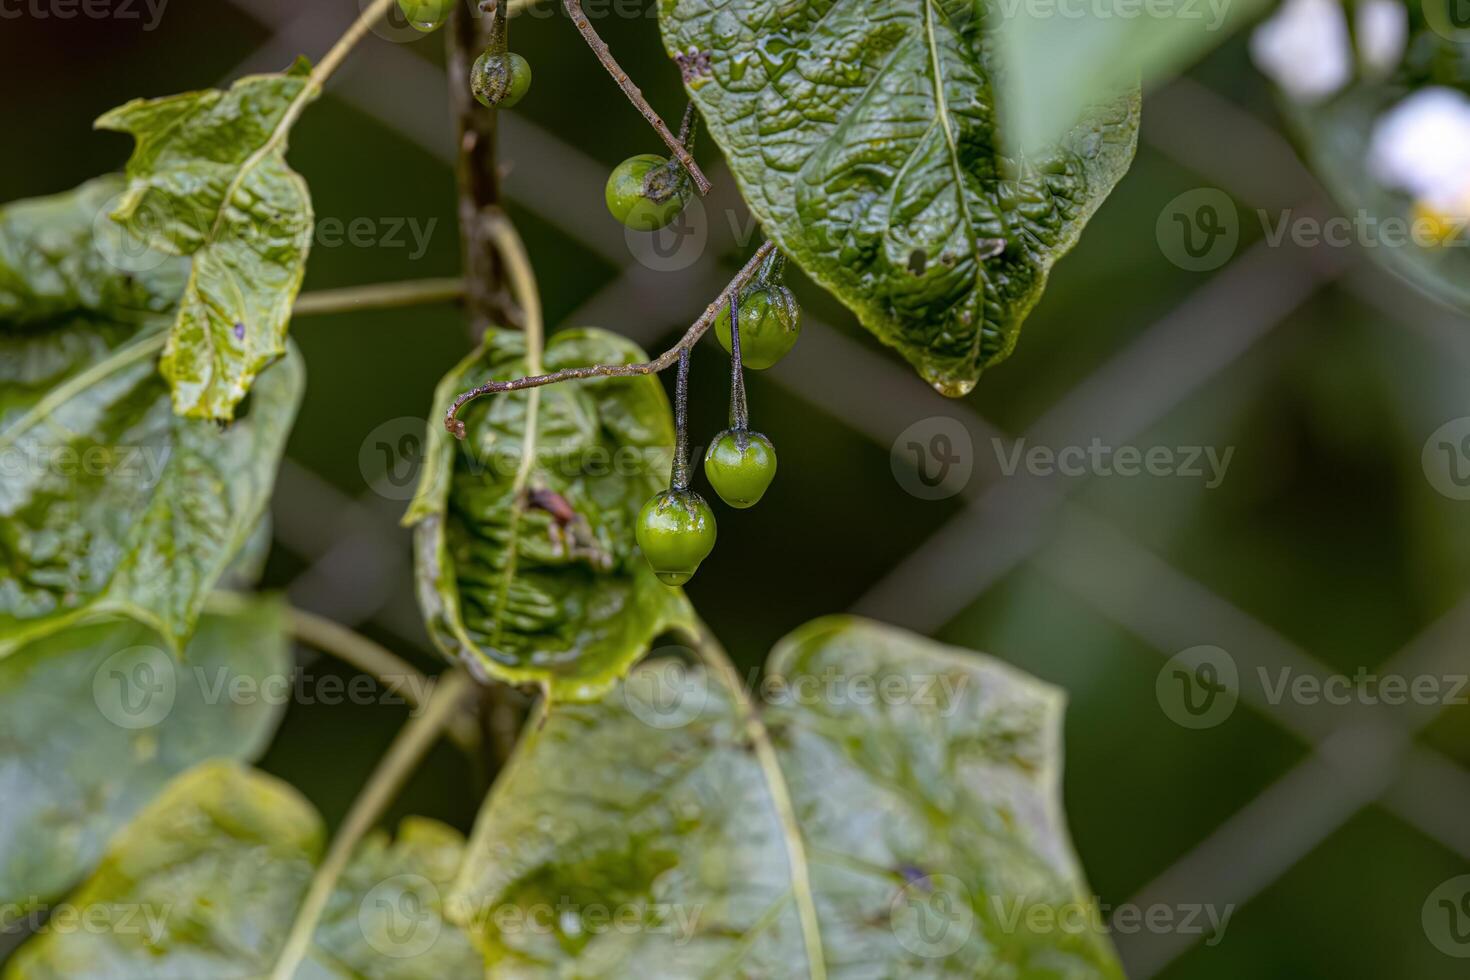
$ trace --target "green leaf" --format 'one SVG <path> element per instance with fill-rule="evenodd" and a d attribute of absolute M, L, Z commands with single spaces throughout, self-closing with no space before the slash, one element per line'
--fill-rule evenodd
<path fill-rule="evenodd" d="M 754 714 L 722 654 L 706 649 L 707 670 L 670 659 L 646 663 L 599 704 L 558 706 L 533 721 L 480 816 L 449 909 L 478 943 L 494 976 L 864 976 L 1121 978 L 1106 936 L 1087 926 L 1096 914 L 1069 843 L 1059 801 L 1061 694 L 998 662 L 865 621 L 841 617 L 815 621 L 784 640 L 769 659 L 764 712 Z"/>
<path fill-rule="evenodd" d="M 20 949 L 4 974 L 5 980 L 256 980 L 270 971 L 321 855 L 324 832 L 320 816 L 294 789 L 266 775 L 223 762 L 213 762 L 182 775 L 113 842 L 100 868 L 63 906 L 107 928 L 63 929 L 55 925 Z M 406 819 L 395 844 L 379 833 L 364 840 L 334 891 L 306 959 L 294 975 L 300 980 L 375 978 L 379 980 L 468 980 L 482 975 L 479 957 L 464 935 L 443 922 L 439 896 L 462 859 L 463 841 L 455 831 L 429 820 Z"/>
<path fill-rule="evenodd" d="M 269 696 L 273 683 L 289 679 L 292 665 L 283 606 L 276 600 L 251 600 L 239 614 L 205 616 L 182 664 L 152 644 L 158 641 L 144 626 L 126 621 L 77 627 L 33 644 L 0 661 L 0 795 L 5 801 L 0 830 L 0 903 L 45 903 L 60 897 L 95 865 L 108 839 L 180 772 L 214 756 L 252 760 L 264 750 L 285 707 L 283 698 Z M 250 696 L 231 698 L 234 684 Z"/>
<path fill-rule="evenodd" d="M 98 118 L 96 127 L 133 134 L 138 144 L 127 166 L 128 188 L 111 216 L 157 249 L 192 258 L 190 275 L 169 334 L 160 368 L 172 386 L 174 411 L 192 418 L 230 420 L 261 369 L 285 353 L 289 316 L 302 280 L 314 222 L 307 184 L 285 163 L 286 138 L 301 106 L 320 91 L 300 64 L 291 73 L 250 76 L 237 81 L 228 91 L 209 90 L 129 103 Z"/>
<path fill-rule="evenodd" d="M 1117 0 L 1072 5 L 1069 0 L 991 0 L 999 16 L 1001 51 L 1007 69 L 1001 93 L 1008 146 L 1019 152 L 1046 146 L 1064 135 L 1099 98 L 1136 88 L 1141 78 L 1145 83 L 1169 77 L 1223 42 L 1267 6 L 1266 0 Z"/>
<path fill-rule="evenodd" d="M 481 398 L 461 413 L 469 437 L 461 443 L 450 438 L 440 422 L 456 394 L 491 379 L 507 379 L 526 374 L 524 338 L 517 331 L 491 330 L 482 347 L 443 379 L 436 394 L 420 487 L 404 521 L 415 526 L 416 575 L 421 605 L 432 637 L 445 655 L 483 676 L 542 685 L 553 699 L 584 700 L 599 696 L 645 652 L 654 636 L 693 620 L 683 592 L 660 584 L 634 547 L 634 522 L 643 501 L 667 486 L 674 436 L 668 401 L 658 380 L 651 376 L 588 380 Z M 545 371 L 597 363 L 629 363 L 647 360 L 638 346 L 605 331 L 589 328 L 563 332 L 551 338 L 543 358 Z M 555 497 L 570 507 L 572 520 L 557 519 Z"/>
<path fill-rule="evenodd" d="M 867 329 L 902 353 L 929 383 L 950 396 L 970 391 L 983 369 L 1009 355 L 1024 318 L 1040 297 L 1050 268 L 1075 242 L 1085 223 L 1130 164 L 1136 142 L 1138 106 L 1135 92 L 1101 106 L 1052 146 L 1020 159 L 1004 154 L 992 86 L 999 73 L 991 30 L 975 0 L 907 0 L 899 4 L 863 0 L 661 0 L 661 22 L 669 54 L 685 59 L 687 86 L 727 158 L 748 204 L 770 236 L 814 278 L 852 308 Z"/>
<path fill-rule="evenodd" d="M 180 261 L 155 253 L 127 251 L 139 264 L 123 270 L 116 242 L 96 231 L 100 209 L 120 185 L 110 177 L 57 197 L 0 208 L 0 501 L 0 657 L 26 642 L 85 619 L 123 613 L 156 629 L 176 649 L 186 641 L 206 597 L 263 514 L 304 384 L 301 362 L 294 354 L 261 376 L 248 416 L 228 427 L 175 416 L 155 362 L 182 278 Z"/>

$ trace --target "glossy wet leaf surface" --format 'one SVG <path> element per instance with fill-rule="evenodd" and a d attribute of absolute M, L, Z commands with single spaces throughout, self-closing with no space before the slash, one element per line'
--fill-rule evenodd
<path fill-rule="evenodd" d="M 108 928 L 85 930 L 53 929 L 32 939 L 9 963 L 4 980 L 256 980 L 270 973 L 324 848 L 324 829 L 319 815 L 295 790 L 269 776 L 225 762 L 207 763 L 180 776 L 114 840 L 99 869 L 66 902 Z M 478 957 L 463 934 L 442 922 L 440 896 L 463 852 L 463 841 L 455 831 L 431 821 L 409 817 L 395 843 L 378 833 L 363 840 L 330 899 L 308 954 L 293 976 L 301 980 L 376 978 L 383 980 L 474 980 L 481 975 Z"/>
<path fill-rule="evenodd" d="M 306 182 L 285 163 L 287 112 L 308 87 L 308 68 L 300 64 L 289 73 L 243 77 L 227 91 L 208 90 L 128 103 L 100 117 L 97 127 L 133 134 L 138 144 L 127 166 L 128 185 L 110 214 L 138 241 L 170 254 L 192 257 L 190 275 L 168 336 L 160 368 L 171 384 L 175 411 L 193 418 L 231 420 L 261 369 L 284 354 L 290 313 L 301 284 L 313 229 L 313 214 Z"/>
<path fill-rule="evenodd" d="M 1131 163 L 1139 120 L 1136 93 L 1097 106 L 1061 139 L 1020 161 L 1007 156 L 998 127 L 994 82 L 999 72 L 991 26 L 982 21 L 984 6 L 969 0 L 796 0 L 775 5 L 764 0 L 660 0 L 660 18 L 668 52 L 685 58 L 687 86 L 730 164 L 744 197 L 765 230 L 803 269 L 852 308 L 866 328 L 902 353 L 924 378 L 948 395 L 965 394 L 985 368 L 1010 354 L 1022 321 L 1040 296 L 1052 264 L 1073 245 L 1086 221 Z"/>
<path fill-rule="evenodd" d="M 539 725 L 533 723 L 482 812 L 450 908 L 480 944 L 492 976 L 669 977 L 713 976 L 950 977 L 1122 977 L 1107 939 L 1084 924 L 1093 911 L 1063 823 L 1059 794 L 1061 694 L 997 662 L 861 620 L 838 617 L 810 623 L 780 643 L 769 660 L 762 717 L 775 759 L 755 751 L 750 718 L 722 674 L 668 659 L 645 663 L 600 704 L 557 705 Z M 549 929 L 531 930 L 505 925 L 560 903 Z M 782 818 L 787 799 L 799 836 Z"/>
<path fill-rule="evenodd" d="M 656 377 L 596 379 L 480 398 L 461 412 L 468 438 L 452 440 L 440 422 L 455 394 L 492 378 L 507 379 L 526 374 L 524 343 L 519 332 L 491 330 L 483 348 L 446 377 L 436 395 L 420 488 L 406 520 L 415 525 L 416 575 L 426 622 L 442 652 L 480 674 L 547 687 L 553 698 L 579 700 L 596 697 L 644 653 L 655 636 L 690 618 L 684 594 L 659 583 L 634 545 L 634 521 L 644 501 L 667 486 L 674 436 L 668 401 Z M 553 335 L 544 354 L 545 369 L 647 360 L 635 344 L 604 331 L 588 328 Z"/>
<path fill-rule="evenodd" d="M 59 898 L 94 866 L 110 837 L 179 773 L 213 756 L 251 760 L 263 752 L 284 710 L 292 666 L 283 607 L 276 600 L 253 600 L 237 613 L 205 616 L 181 663 L 165 651 L 147 628 L 127 620 L 74 627 L 28 646 L 0 661 L 0 799 L 4 800 L 0 831 L 0 903 L 48 902 Z"/>
<path fill-rule="evenodd" d="M 156 252 L 135 268 L 119 268 L 118 241 L 95 230 L 109 228 L 105 210 L 122 185 L 116 178 L 102 178 L 66 195 L 9 205 L 0 211 L 0 455 L 7 469 L 0 486 L 0 656 L 27 641 L 81 620 L 111 614 L 127 615 L 155 628 L 167 643 L 183 646 L 205 598 L 263 515 L 304 382 L 300 359 L 292 354 L 261 376 L 248 414 L 226 427 L 176 416 L 156 364 L 187 264 Z"/>

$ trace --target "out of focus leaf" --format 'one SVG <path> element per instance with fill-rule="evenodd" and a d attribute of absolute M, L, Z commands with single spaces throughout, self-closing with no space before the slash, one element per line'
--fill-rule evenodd
<path fill-rule="evenodd" d="M 1020 154 L 1046 147 L 1069 131 L 1088 110 L 1101 99 L 1126 92 L 1179 71 L 1221 43 L 1268 5 L 1266 0 L 987 0 L 1006 74 L 999 90 L 1007 151 Z"/>
<path fill-rule="evenodd" d="M 290 73 L 246 76 L 226 91 L 210 90 L 128 103 L 100 117 L 97 127 L 133 134 L 138 144 L 126 170 L 129 184 L 111 217 L 158 250 L 192 258 L 190 274 L 167 339 L 160 368 L 171 385 L 175 412 L 193 418 L 230 420 L 261 369 L 284 354 L 290 312 L 302 281 L 314 216 L 306 183 L 283 158 L 294 108 L 317 93 L 306 66 L 300 62 Z"/>
<path fill-rule="evenodd" d="M 37 642 L 0 661 L 0 799 L 4 800 L 0 831 L 0 903 L 45 903 L 61 896 L 94 866 L 110 837 L 152 799 L 175 775 L 208 758 L 223 757 L 252 760 L 264 750 L 285 708 L 278 682 L 290 677 L 291 664 L 283 607 L 275 600 L 251 600 L 238 614 L 205 616 L 181 664 L 155 645 L 156 639 L 146 627 L 127 621 L 79 626 Z M 237 683 L 249 697 L 231 697 Z"/>
<path fill-rule="evenodd" d="M 648 663 L 599 704 L 559 705 L 532 724 L 481 814 L 449 909 L 481 947 L 491 976 L 513 978 L 555 975 L 678 978 L 700 976 L 841 977 L 1122 977 L 1106 937 L 1084 923 L 1096 914 L 1069 843 L 1058 796 L 1060 694 L 1002 664 L 858 619 L 832 618 L 811 623 L 783 641 L 769 659 L 765 711 L 754 714 L 729 667 L 691 668 L 673 659 Z M 767 732 L 770 751 L 752 738 Z"/>
<path fill-rule="evenodd" d="M 1416 211 L 1414 198 L 1403 189 L 1385 186 L 1371 168 L 1375 127 L 1385 113 L 1410 95 L 1429 86 L 1441 86 L 1470 94 L 1470 44 L 1454 43 L 1421 23 L 1409 46 L 1408 55 L 1391 77 L 1383 79 L 1360 78 L 1329 100 L 1304 107 L 1283 96 L 1282 107 L 1300 136 L 1308 161 L 1350 218 L 1364 250 L 1394 273 L 1437 300 L 1470 313 L 1470 218 L 1465 214 L 1443 218 L 1443 240 L 1437 240 L 1435 218 Z M 1466 135 L 1444 132 L 1440 138 L 1442 153 Z M 1465 178 L 1461 209 L 1470 209 L 1470 177 Z"/>
<path fill-rule="evenodd" d="M 1039 299 L 1051 267 L 1076 241 L 1084 225 L 1132 162 L 1138 126 L 1137 92 L 1116 93 L 1082 118 L 1077 115 L 1024 157 L 1005 150 L 994 90 L 1001 78 L 992 13 L 974 0 L 875 3 L 870 0 L 660 0 L 660 18 L 668 53 L 683 60 L 687 86 L 728 160 L 746 200 L 768 234 L 814 278 L 852 308 L 867 329 L 902 353 L 927 381 L 947 395 L 968 393 L 984 369 L 1010 355 L 1026 315 Z M 1058 60 L 1048 53 L 1045 70 L 1058 71 Z"/>
<path fill-rule="evenodd" d="M 151 626 L 176 648 L 186 641 L 205 598 L 262 516 L 303 387 L 302 365 L 294 354 L 262 376 L 248 416 L 228 428 L 175 416 L 155 363 L 182 281 L 184 263 L 115 236 L 105 210 L 122 185 L 116 178 L 105 178 L 58 197 L 12 204 L 0 211 L 0 512 L 0 657 L 27 641 L 87 618 L 123 613 Z"/>
<path fill-rule="evenodd" d="M 480 349 L 443 379 L 436 395 L 421 484 L 405 521 L 416 526 L 416 572 L 420 602 L 431 634 L 443 653 L 483 676 L 544 686 L 555 699 L 584 700 L 599 696 L 641 656 L 656 635 L 692 619 L 682 591 L 660 584 L 634 547 L 634 521 L 645 499 L 667 486 L 674 436 L 667 398 L 654 376 L 594 379 L 481 398 L 462 412 L 468 438 L 453 441 L 438 422 L 457 393 L 492 379 L 510 379 L 526 373 L 524 338 L 516 331 L 491 330 Z M 607 332 L 588 328 L 553 335 L 544 354 L 544 369 L 647 360 L 638 346 Z"/>
<path fill-rule="evenodd" d="M 115 839 L 99 869 L 65 904 L 106 928 L 66 929 L 53 925 L 21 949 L 4 974 L 5 980 L 253 980 L 269 975 L 320 857 L 324 833 L 320 816 L 295 790 L 271 777 L 222 761 L 186 772 Z M 479 958 L 465 936 L 442 922 L 439 894 L 460 862 L 464 842 L 453 830 L 428 820 L 408 819 L 396 844 L 377 834 L 363 841 L 330 899 L 308 955 L 294 974 L 300 980 L 359 980 L 480 980 Z"/>

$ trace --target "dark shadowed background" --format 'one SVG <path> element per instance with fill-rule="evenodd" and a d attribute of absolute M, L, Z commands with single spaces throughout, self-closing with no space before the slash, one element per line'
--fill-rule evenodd
<path fill-rule="evenodd" d="M 1466 976 L 1470 943 L 1457 943 L 1431 894 L 1470 868 L 1470 689 L 1460 688 L 1470 627 L 1470 455 L 1470 323 L 1402 287 L 1356 247 L 1271 245 L 1276 222 L 1335 213 L 1286 138 L 1269 92 L 1236 39 L 1146 101 L 1137 163 L 1055 274 L 1015 353 L 961 402 L 939 398 L 816 287 L 794 283 L 809 317 L 799 347 L 778 369 L 748 378 L 753 420 L 779 446 L 782 473 L 762 507 L 737 515 L 721 507 L 722 541 L 688 592 L 740 663 L 754 671 L 775 639 L 813 616 L 851 609 L 1005 659 L 1068 691 L 1066 800 L 1078 849 L 1103 906 L 1166 911 L 1175 926 L 1116 934 L 1133 978 L 1449 978 Z M 309 386 L 273 507 L 275 538 L 265 584 L 432 667 L 411 587 L 408 533 L 397 529 L 434 384 L 467 350 L 462 319 L 449 307 L 300 320 L 292 333 L 308 359 Z M 512 212 L 536 263 L 550 326 L 602 325 L 660 351 L 701 311 L 758 237 L 707 137 L 699 149 L 718 188 L 670 249 L 624 233 L 601 204 L 606 172 L 626 155 L 660 149 L 556 6 L 513 22 L 512 41 L 536 71 L 531 95 L 503 121 L 502 152 Z M 4 0 L 0 26 L 0 200 L 59 192 L 125 162 L 129 139 L 89 128 L 102 111 L 132 98 L 212 86 L 323 52 L 359 9 L 351 0 L 178 0 L 100 19 Z M 458 245 L 442 33 L 401 43 L 370 38 L 297 127 L 288 159 L 309 180 L 319 221 L 306 290 L 458 273 Z M 295 783 L 336 821 L 401 723 L 402 708 L 295 703 L 264 767 Z M 667 119 L 683 108 L 678 76 L 659 44 L 653 1 L 587 3 L 601 31 Z M 479 799 L 452 750 L 442 747 L 397 805 L 469 829 Z M 1230 195 L 1238 242 L 1192 271 L 1180 194 L 1214 187 Z M 694 358 L 694 441 L 724 426 L 727 362 L 711 341 Z M 1183 702 L 1193 683 L 1235 668 L 1240 701 L 1201 721 Z M 1435 687 L 1434 705 L 1371 703 L 1388 676 Z M 1118 473 L 1117 448 L 1135 446 L 1154 472 Z M 1356 684 L 1331 686 L 1347 704 L 1328 703 L 1311 685 L 1337 674 Z M 1200 934 L 1207 907 L 1232 914 L 1222 935 Z M 1083 466 L 1084 476 L 1051 471 L 1056 455 Z M 915 472 L 947 479 L 931 493 Z"/>

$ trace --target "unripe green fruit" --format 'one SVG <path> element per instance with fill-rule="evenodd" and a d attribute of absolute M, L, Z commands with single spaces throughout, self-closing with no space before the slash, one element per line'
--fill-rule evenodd
<path fill-rule="evenodd" d="M 475 61 L 470 74 L 472 92 L 477 100 L 486 107 L 508 109 L 514 107 L 526 94 L 531 86 L 532 74 L 529 64 L 522 56 L 513 52 L 497 54 L 487 50 Z"/>
<path fill-rule="evenodd" d="M 421 32 L 427 33 L 436 30 L 447 20 L 452 10 L 455 0 L 398 0 L 399 7 L 412 27 Z"/>
<path fill-rule="evenodd" d="M 694 491 L 669 489 L 654 496 L 645 503 L 638 517 L 635 534 L 638 545 L 660 581 L 669 586 L 681 585 L 689 580 L 714 547 L 717 533 L 714 515 L 702 497 Z"/>
<path fill-rule="evenodd" d="M 691 183 L 681 166 L 655 154 L 641 154 L 625 160 L 614 169 L 608 180 L 605 191 L 606 203 L 612 215 L 629 228 L 642 231 L 654 231 L 667 226 L 682 212 L 692 194 Z"/>
<path fill-rule="evenodd" d="M 769 439 L 761 433 L 726 430 L 717 436 L 706 453 L 704 464 L 707 478 L 721 499 L 734 508 L 749 508 L 759 501 L 776 476 L 777 460 L 774 448 Z"/>
<path fill-rule="evenodd" d="M 758 370 L 769 368 L 783 358 L 795 346 L 800 334 L 800 309 L 791 291 L 779 283 L 750 287 L 740 297 L 740 321 L 741 361 L 745 367 Z M 716 335 L 727 352 L 732 350 L 730 307 L 727 303 L 716 322 Z"/>

